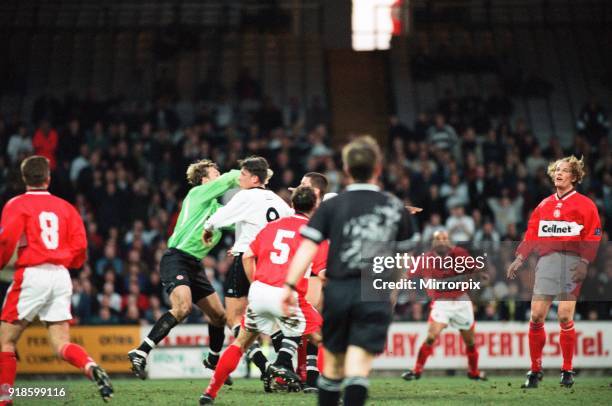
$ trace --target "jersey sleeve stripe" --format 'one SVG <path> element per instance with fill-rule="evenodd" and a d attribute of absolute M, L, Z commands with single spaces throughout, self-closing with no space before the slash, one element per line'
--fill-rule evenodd
<path fill-rule="evenodd" d="M 322 234 L 320 231 L 308 226 L 305 226 L 301 228 L 300 233 L 302 236 L 311 240 L 314 242 L 319 243 L 323 241 L 324 239 Z"/>

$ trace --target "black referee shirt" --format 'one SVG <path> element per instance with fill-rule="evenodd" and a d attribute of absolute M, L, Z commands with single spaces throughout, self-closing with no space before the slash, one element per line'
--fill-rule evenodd
<path fill-rule="evenodd" d="M 322 203 L 309 222 L 301 231 L 302 236 L 309 239 L 318 244 L 326 239 L 330 239 L 330 244 L 327 264 L 326 277 L 332 279 L 340 279 L 359 278 L 364 267 L 363 255 L 374 245 L 379 245 L 387 243 L 390 245 L 407 240 L 412 236 L 413 232 L 408 213 L 403 204 L 397 197 L 385 192 L 381 192 L 377 185 L 356 183 L 348 186 L 345 192 Z"/>

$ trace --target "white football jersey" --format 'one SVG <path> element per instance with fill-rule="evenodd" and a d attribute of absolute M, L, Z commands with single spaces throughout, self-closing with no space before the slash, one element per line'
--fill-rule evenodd
<path fill-rule="evenodd" d="M 205 223 L 205 229 L 216 229 L 229 226 L 235 223 L 236 231 L 236 239 L 232 251 L 235 253 L 242 253 L 246 251 L 259 232 L 267 223 L 293 214 L 294 212 L 285 201 L 272 191 L 260 188 L 254 188 L 238 191 L 227 204 L 216 211 Z"/>

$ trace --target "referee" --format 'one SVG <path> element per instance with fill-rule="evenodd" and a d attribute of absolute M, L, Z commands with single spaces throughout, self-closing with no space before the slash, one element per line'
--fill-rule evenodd
<path fill-rule="evenodd" d="M 349 143 L 342 151 L 343 169 L 350 179 L 350 183 L 345 192 L 332 199 L 323 202 L 310 221 L 300 232 L 305 238 L 295 255 L 287 277 L 283 303 L 286 311 L 295 300 L 293 290 L 308 268 L 321 242 L 329 238 L 330 244 L 326 274 L 327 282 L 323 290 L 323 330 L 324 361 L 323 373 L 319 379 L 319 405 L 337 405 L 340 398 L 342 384 L 344 388 L 343 404 L 352 406 L 363 405 L 366 401 L 369 381 L 368 377 L 374 357 L 383 351 L 392 315 L 391 300 L 363 301 L 361 277 L 366 267 L 362 259 L 364 251 L 375 243 L 384 243 L 389 246 L 395 242 L 408 240 L 412 233 L 408 212 L 399 199 L 379 189 L 377 180 L 382 170 L 381 150 L 373 138 L 364 135 Z"/>

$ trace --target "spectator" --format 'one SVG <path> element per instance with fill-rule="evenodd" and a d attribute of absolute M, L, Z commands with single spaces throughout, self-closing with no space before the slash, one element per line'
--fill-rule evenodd
<path fill-rule="evenodd" d="M 446 227 L 442 226 L 441 217 L 439 213 L 433 212 L 429 220 L 426 224 L 423 232 L 421 242 L 426 246 L 430 246 L 434 233 L 438 231 L 444 231 Z"/>
<path fill-rule="evenodd" d="M 149 308 L 145 311 L 144 315 L 144 319 L 150 324 L 154 324 L 167 310 L 166 308 L 161 305 L 160 299 L 156 296 L 153 295 L 149 297 Z"/>
<path fill-rule="evenodd" d="M 128 306 L 126 310 L 125 315 L 122 319 L 122 323 L 125 324 L 146 324 L 146 320 L 141 320 L 139 308 L 136 305 L 132 304 Z"/>
<path fill-rule="evenodd" d="M 122 301 L 122 308 L 125 309 L 129 308 L 130 305 L 135 305 L 139 311 L 143 312 L 149 307 L 149 302 L 147 296 L 140 291 L 139 283 L 135 280 L 131 280 L 129 284 L 128 293 L 123 296 Z"/>
<path fill-rule="evenodd" d="M 497 198 L 491 198 L 487 199 L 487 202 L 494 215 L 496 228 L 499 233 L 505 233 L 508 229 L 509 224 L 517 225 L 517 223 L 522 219 L 523 197 L 519 196 L 512 200 L 507 195 L 507 191 L 501 199 Z"/>
<path fill-rule="evenodd" d="M 443 184 L 440 189 L 440 196 L 446 200 L 446 207 L 450 210 L 451 207 L 460 206 L 465 206 L 469 203 L 469 199 L 468 188 L 466 183 L 460 180 L 458 173 L 453 173 L 450 177 L 449 183 Z"/>
<path fill-rule="evenodd" d="M 17 165 L 26 157 L 31 154 L 34 150 L 31 139 L 28 134 L 27 127 L 23 122 L 17 125 L 17 132 L 10 137 L 7 148 L 7 154 L 12 165 Z"/>
<path fill-rule="evenodd" d="M 79 153 L 71 163 L 70 172 L 70 180 L 75 184 L 76 184 L 80 176 L 83 169 L 90 167 L 89 154 L 89 149 L 87 144 L 81 144 L 79 148 Z"/>
<path fill-rule="evenodd" d="M 67 129 L 61 133 L 58 143 L 58 160 L 61 162 L 72 162 L 80 152 L 81 146 L 85 141 L 85 136 L 81 129 L 80 123 L 77 118 L 72 118 L 68 123 Z"/>
<path fill-rule="evenodd" d="M 102 277 L 107 270 L 111 269 L 118 275 L 122 274 L 123 270 L 123 266 L 122 261 L 118 258 L 117 253 L 117 247 L 115 241 L 110 241 L 106 243 L 104 250 L 104 256 L 96 262 L 96 274 L 101 277 Z"/>
<path fill-rule="evenodd" d="M 499 234 L 491 221 L 487 220 L 482 227 L 477 230 L 474 235 L 473 244 L 474 248 L 481 250 L 483 252 L 488 252 L 495 253 L 499 251 L 501 238 Z"/>
<path fill-rule="evenodd" d="M 98 316 L 94 317 L 91 324 L 98 325 L 112 325 L 119 324 L 119 318 L 115 315 L 114 315 L 109 307 L 102 307 L 99 311 Z"/>
<path fill-rule="evenodd" d="M 446 222 L 446 228 L 449 234 L 450 240 L 456 243 L 467 243 L 471 241 L 475 230 L 474 220 L 465 214 L 464 206 L 458 205 L 451 208 L 449 217 Z"/>
<path fill-rule="evenodd" d="M 47 119 L 43 119 L 40 124 L 34 135 L 32 142 L 35 154 L 44 156 L 49 159 L 51 171 L 56 169 L 56 151 L 58 143 L 58 135 L 56 130 L 51 127 L 50 123 Z"/>
<path fill-rule="evenodd" d="M 527 171 L 530 176 L 534 176 L 538 170 L 542 168 L 546 168 L 549 162 L 542 156 L 542 152 L 540 147 L 536 145 L 529 156 L 528 156 L 525 164 L 527 168 Z"/>
<path fill-rule="evenodd" d="M 587 136 L 588 139 L 591 145 L 598 145 L 600 139 L 608 135 L 610 124 L 606 113 L 603 108 L 599 103 L 596 98 L 593 97 L 589 102 L 584 105 L 579 115 L 576 125 L 578 131 Z"/>
<path fill-rule="evenodd" d="M 446 120 L 442 114 L 436 114 L 434 121 L 434 125 L 429 128 L 427 134 L 427 142 L 435 148 L 435 149 L 442 150 L 452 151 L 458 141 L 458 137 L 454 129 L 450 125 L 446 124 Z"/>
<path fill-rule="evenodd" d="M 72 305 L 72 311 L 80 324 L 86 324 L 91 321 L 93 308 L 94 306 L 95 300 L 90 280 L 86 278 L 79 280 L 73 280 L 74 283 L 73 288 L 74 288 L 71 305 Z"/>
<path fill-rule="evenodd" d="M 105 296 L 108 300 L 108 307 L 113 311 L 117 313 L 121 311 L 121 298 L 119 294 L 115 292 L 115 288 L 114 283 L 110 282 L 105 282 L 102 293 L 99 293 L 97 297 L 98 302 L 102 302 Z"/>

